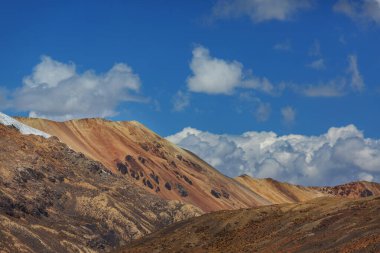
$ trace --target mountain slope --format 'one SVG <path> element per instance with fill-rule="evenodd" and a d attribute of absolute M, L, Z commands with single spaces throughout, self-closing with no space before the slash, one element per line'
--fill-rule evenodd
<path fill-rule="evenodd" d="M 337 188 L 326 187 L 322 188 L 304 187 L 280 182 L 270 179 L 254 179 L 246 175 L 232 179 L 223 175 L 194 154 L 179 147 L 164 139 L 137 122 L 114 122 L 102 119 L 85 119 L 62 122 L 56 122 L 44 119 L 28 118 L 19 118 L 23 123 L 55 136 L 78 152 L 82 152 L 93 159 L 101 162 L 115 173 L 128 178 L 132 178 L 136 184 L 143 187 L 149 191 L 169 200 L 178 200 L 198 206 L 205 212 L 228 209 L 234 209 L 273 204 L 299 202 L 323 196 L 333 195 L 346 196 L 349 191 L 353 197 L 356 187 L 344 188 L 345 195 Z M 371 184 L 362 184 L 358 189 L 366 196 L 367 189 L 375 195 L 379 193 L 380 185 L 375 183 L 373 187 L 379 190 L 371 191 L 365 187 Z M 361 197 L 360 193 L 355 197 Z"/>
<path fill-rule="evenodd" d="M 318 197 L 326 196 L 328 193 L 324 193 L 316 189 L 308 187 L 299 186 L 277 181 L 269 178 L 265 179 L 261 179 L 253 178 L 247 175 L 243 175 L 235 178 L 235 180 L 245 185 L 250 189 L 266 199 L 272 203 L 292 203 L 309 200 Z"/>
<path fill-rule="evenodd" d="M 287 203 L 293 203 L 305 201 L 318 197 L 328 196 L 349 198 L 354 199 L 372 196 L 380 196 L 380 183 L 362 181 L 352 182 L 336 186 L 314 187 L 308 187 L 290 184 L 285 182 L 280 182 L 270 178 L 259 179 L 257 178 L 253 178 L 247 175 L 243 175 L 235 178 L 235 180 L 246 186 L 254 192 L 266 199 L 268 201 L 274 204 Z"/>
<path fill-rule="evenodd" d="M 355 200 L 336 198 L 318 198 L 302 203 L 277 205 L 229 211 L 221 211 L 208 214 L 175 224 L 134 242 L 124 248 L 121 252 L 208 252 L 276 252 L 280 253 L 303 252 L 380 252 L 380 196 Z"/>
<path fill-rule="evenodd" d="M 192 153 L 178 147 L 154 133 L 137 122 L 114 122 L 101 119 L 90 119 L 74 120 L 63 122 L 56 122 L 42 119 L 24 118 L 18 119 L 26 124 L 57 137 L 76 151 L 81 152 L 95 160 L 99 161 L 116 173 L 131 178 L 139 185 L 165 199 L 180 200 L 198 206 L 205 212 L 226 209 L 234 209 L 269 204 L 271 203 L 235 180 L 223 175 Z"/>
<path fill-rule="evenodd" d="M 74 152 L 54 137 L 46 139 L 40 136 L 21 134 L 16 127 L 0 124 L 0 252 L 80 252 L 107 251 L 177 221 L 201 214 L 200 210 L 194 206 L 181 204 L 177 201 L 166 201 L 151 194 L 134 184 L 127 178 L 116 176 L 100 163 L 86 158 L 83 154 Z"/>
<path fill-rule="evenodd" d="M 354 199 L 364 197 L 375 196 L 379 196 L 380 194 L 380 184 L 375 182 L 372 182 L 361 181 L 357 182 L 352 182 L 340 185 L 335 186 L 321 187 L 312 187 L 315 189 L 325 194 L 337 196 L 350 198 Z"/>

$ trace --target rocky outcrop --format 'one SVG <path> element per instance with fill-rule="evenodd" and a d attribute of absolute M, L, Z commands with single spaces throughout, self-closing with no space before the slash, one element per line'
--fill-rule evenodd
<path fill-rule="evenodd" d="M 380 194 L 380 184 L 372 182 L 369 182 L 362 181 L 358 182 L 352 182 L 345 184 L 329 187 L 313 187 L 316 189 L 326 194 L 336 196 L 351 198 L 357 198 L 373 196 L 379 196 Z"/>
<path fill-rule="evenodd" d="M 46 139 L 35 135 L 22 135 L 16 128 L 0 125 L 0 252 L 100 252 L 112 250 L 131 240 L 136 239 L 174 222 L 201 214 L 200 210 L 193 206 L 183 204 L 178 201 L 167 201 L 147 192 L 133 183 L 135 179 L 129 178 L 127 171 L 124 177 L 111 171 L 100 163 L 72 150 L 55 138 Z M 124 167 L 120 166 L 122 172 Z"/>

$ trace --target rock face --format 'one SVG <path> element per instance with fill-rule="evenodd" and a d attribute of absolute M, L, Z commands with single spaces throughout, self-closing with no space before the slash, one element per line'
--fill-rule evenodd
<path fill-rule="evenodd" d="M 108 251 L 174 222 L 202 214 L 198 208 L 175 201 L 167 201 L 149 193 L 136 185 L 129 178 L 116 175 L 100 163 L 72 150 L 53 137 L 47 139 L 36 135 L 23 135 L 14 127 L 0 124 L 0 252 L 97 252 Z"/>
<path fill-rule="evenodd" d="M 182 149 L 157 135 L 137 122 L 114 122 L 101 119 L 86 119 L 63 122 L 56 122 L 42 119 L 18 118 L 23 123 L 58 137 L 62 141 L 78 152 L 82 152 L 87 156 L 102 163 L 114 173 L 121 177 L 130 178 L 137 185 L 165 199 L 172 200 L 179 200 L 199 207 L 206 212 L 225 209 L 235 209 L 262 205 L 271 203 L 233 179 L 223 175 L 192 153 Z M 215 198 L 211 192 L 212 188 L 228 197 Z"/>
<path fill-rule="evenodd" d="M 379 196 L 380 194 L 380 184 L 372 182 L 369 182 L 362 181 L 358 182 L 351 182 L 346 184 L 330 187 L 315 187 L 315 189 L 327 194 L 337 196 L 351 198 L 357 198 L 373 196 Z"/>
<path fill-rule="evenodd" d="M 220 211 L 193 218 L 154 233 L 134 242 L 119 251 L 129 253 L 136 252 L 225 252 L 281 252 L 285 253 L 300 252 L 380 252 L 380 197 L 373 197 L 356 200 L 331 197 L 327 198 L 319 198 L 302 203 L 276 205 L 247 209 L 228 211 Z"/>

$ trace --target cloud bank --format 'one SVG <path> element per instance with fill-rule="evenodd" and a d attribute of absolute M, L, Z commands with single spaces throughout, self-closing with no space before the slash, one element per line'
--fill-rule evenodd
<path fill-rule="evenodd" d="M 326 133 L 319 136 L 287 135 L 279 136 L 273 132 L 247 132 L 240 135 L 222 135 L 205 132 L 188 127 L 166 139 L 196 154 L 226 175 L 234 177 L 245 173 L 257 177 L 264 178 L 269 177 L 298 184 L 309 185 L 333 185 L 356 180 L 380 181 L 380 140 L 369 139 L 364 137 L 362 132 L 353 125 L 338 128 L 330 128 Z"/>
<path fill-rule="evenodd" d="M 82 73 L 77 73 L 75 63 L 61 63 L 47 56 L 43 56 L 40 63 L 34 67 L 33 72 L 28 76 L 23 79 L 23 86 L 14 93 L 11 103 L 11 107 L 23 111 L 29 111 L 29 116 L 34 117 L 41 117 L 58 120 L 65 120 L 74 118 L 95 117 L 107 117 L 117 114 L 117 106 L 121 103 L 127 101 L 135 101 L 139 99 L 135 95 L 139 90 L 141 83 L 139 77 L 128 65 L 121 63 L 116 64 L 107 72 L 103 74 L 98 74 L 93 71 L 89 70 Z"/>

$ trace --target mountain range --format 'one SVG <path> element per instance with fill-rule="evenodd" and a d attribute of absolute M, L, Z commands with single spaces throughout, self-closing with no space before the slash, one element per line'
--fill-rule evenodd
<path fill-rule="evenodd" d="M 250 243 L 253 248 L 269 252 L 271 242 L 285 240 L 283 232 L 267 239 L 269 228 L 275 225 L 274 217 L 282 224 L 294 223 L 300 213 L 298 224 L 314 224 L 323 213 L 344 212 L 353 206 L 359 210 L 352 213 L 362 215 L 374 214 L 378 207 L 380 184 L 362 181 L 336 186 L 308 187 L 281 182 L 269 178 L 260 179 L 245 175 L 234 178 L 227 177 L 201 159 L 196 154 L 177 146 L 135 121 L 112 121 L 96 118 L 57 122 L 45 119 L 10 117 L 0 112 L 0 249 L 5 252 L 100 252 L 120 249 L 124 251 L 147 252 L 154 250 L 169 252 L 185 249 L 189 252 L 207 252 L 211 251 L 222 252 L 223 245 L 238 246 L 245 251 Z M 256 233 L 259 238 L 265 238 L 265 243 L 259 245 L 251 238 L 239 237 L 239 235 L 252 233 L 248 224 L 254 227 L 269 227 Z M 299 240 L 313 233 L 307 230 L 294 237 Z M 368 231 L 372 237 L 377 220 L 373 219 L 369 222 L 374 224 Z M 349 219 L 342 219 L 343 225 L 335 228 L 342 232 Z M 319 205 L 325 208 L 319 212 L 310 207 Z M 181 240 L 175 244 L 167 246 L 171 240 Z M 236 220 L 244 216 L 242 223 L 235 224 Z M 192 236 L 186 237 L 184 231 L 191 231 Z M 300 227 L 289 226 L 289 232 Z M 276 249 L 283 248 L 284 244 L 279 243 Z M 364 221 L 360 218 L 354 227 Z M 344 239 L 339 247 L 347 244 Z M 152 236 L 145 237 L 156 230 Z M 359 207 L 363 205 L 371 210 Z"/>

